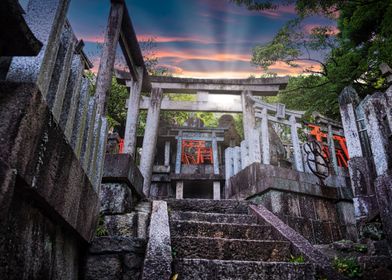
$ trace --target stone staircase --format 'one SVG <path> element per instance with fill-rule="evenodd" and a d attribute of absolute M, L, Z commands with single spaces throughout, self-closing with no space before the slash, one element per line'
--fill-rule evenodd
<path fill-rule="evenodd" d="M 198 279 L 237 279 L 315 279 L 315 268 L 309 263 L 296 263 L 290 262 L 290 258 L 296 255 L 293 251 L 290 243 L 272 227 L 257 221 L 255 217 L 248 213 L 248 202 L 229 200 L 195 200 L 169 200 L 168 205 L 173 262 L 173 275 L 179 274 L 177 280 Z"/>

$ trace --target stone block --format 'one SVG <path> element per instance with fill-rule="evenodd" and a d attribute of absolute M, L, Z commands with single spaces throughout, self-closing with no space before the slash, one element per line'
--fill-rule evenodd
<path fill-rule="evenodd" d="M 169 279 L 171 275 L 172 253 L 168 213 L 167 204 L 163 201 L 153 201 L 151 219 L 149 232 L 149 236 L 143 270 L 142 279 L 154 280 Z"/>
<path fill-rule="evenodd" d="M 105 162 L 102 181 L 105 182 L 122 182 L 126 184 L 131 188 L 134 195 L 139 198 L 144 198 L 144 195 L 142 191 L 143 187 L 143 177 L 139 169 L 134 162 L 133 157 L 127 154 L 107 154 L 105 158 Z"/>
<path fill-rule="evenodd" d="M 133 212 L 132 213 L 117 215 L 106 215 L 104 219 L 104 223 L 106 228 L 108 231 L 108 235 L 111 236 L 135 237 L 137 237 L 137 214 Z"/>
<path fill-rule="evenodd" d="M 87 258 L 84 279 L 99 280 L 120 280 L 125 279 L 136 280 L 140 279 L 143 264 L 143 260 L 145 256 L 145 251 L 146 245 L 145 241 L 136 238 L 118 237 L 102 237 L 94 239 L 90 248 L 90 253 Z"/>
<path fill-rule="evenodd" d="M 383 229 L 386 235 L 389 244 L 392 244 L 392 186 L 392 175 L 386 174 L 377 177 L 375 184 L 376 189 L 376 193 L 380 211 L 380 215 L 383 226 Z"/>
<path fill-rule="evenodd" d="M 100 212 L 107 214 L 121 214 L 128 213 L 132 211 L 134 206 L 134 198 L 132 194 L 132 190 L 128 186 L 127 184 L 123 183 L 102 183 L 100 192 L 101 208 Z"/>
<path fill-rule="evenodd" d="M 314 235 L 313 226 L 311 220 L 302 218 L 286 216 L 287 218 L 287 225 L 288 225 L 307 239 L 310 243 L 314 244 L 316 240 Z"/>
<path fill-rule="evenodd" d="M 324 222 L 318 221 L 313 220 L 312 223 L 312 228 L 313 226 L 315 244 L 327 244 L 333 242 L 332 235 L 330 224 L 332 223 L 328 222 Z"/>

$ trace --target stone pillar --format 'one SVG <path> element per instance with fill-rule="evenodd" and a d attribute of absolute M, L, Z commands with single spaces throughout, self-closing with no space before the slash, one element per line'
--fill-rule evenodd
<path fill-rule="evenodd" d="M 269 137 L 268 118 L 267 109 L 263 107 L 262 111 L 261 126 L 261 136 L 262 156 L 262 160 L 263 164 L 270 164 L 270 154 Z"/>
<path fill-rule="evenodd" d="M 183 199 L 183 194 L 184 182 L 182 181 L 177 181 L 176 184 L 176 199 Z"/>
<path fill-rule="evenodd" d="M 221 198 L 220 182 L 218 181 L 214 181 L 213 184 L 213 199 L 216 200 L 220 200 Z"/>
<path fill-rule="evenodd" d="M 249 165 L 249 151 L 248 144 L 246 140 L 242 140 L 240 145 L 241 153 L 241 169 L 243 169 Z"/>
<path fill-rule="evenodd" d="M 233 148 L 230 147 L 225 150 L 225 177 L 226 181 L 232 176 L 234 175 L 234 171 L 233 156 L 234 148 Z"/>
<path fill-rule="evenodd" d="M 60 36 L 65 23 L 68 8 L 70 0 L 49 0 L 45 1 L 35 0 L 29 0 L 27 7 L 27 11 L 24 18 L 29 27 L 36 37 L 43 45 L 42 49 L 38 55 L 33 57 L 13 57 L 6 80 L 18 82 L 27 82 L 36 83 L 40 89 L 42 95 L 46 98 L 55 64 L 60 42 Z"/>
<path fill-rule="evenodd" d="M 107 100 L 109 91 L 111 84 L 116 54 L 116 51 L 119 39 L 124 11 L 124 3 L 112 1 L 111 3 L 111 7 L 107 25 L 100 63 L 97 78 L 96 87 L 97 107 L 97 111 L 99 115 L 106 115 Z"/>
<path fill-rule="evenodd" d="M 143 141 L 142 151 L 140 163 L 140 170 L 144 178 L 143 191 L 147 198 L 149 195 L 151 180 L 156 148 L 156 145 L 158 134 L 159 119 L 161 103 L 163 96 L 162 89 L 158 88 L 153 88 L 151 93 L 150 102 L 147 118 L 145 131 Z"/>
<path fill-rule="evenodd" d="M 137 128 L 139 113 L 139 108 L 140 100 L 143 75 L 143 68 L 139 67 L 137 69 L 138 80 L 131 83 L 129 100 L 127 106 L 127 116 L 125 132 L 124 139 L 124 153 L 130 154 L 133 158 L 135 156 L 136 146 L 137 132 Z"/>
<path fill-rule="evenodd" d="M 360 139 L 358 131 L 357 122 L 355 112 L 355 108 L 358 103 L 358 99 L 357 94 L 354 89 L 350 86 L 345 88 L 342 92 L 339 98 L 341 118 L 342 118 L 342 124 L 344 129 L 347 146 L 350 158 L 358 157 L 362 157 L 363 155 Z"/>
<path fill-rule="evenodd" d="M 371 146 L 377 175 L 381 175 L 385 174 L 388 170 L 392 169 L 392 161 L 390 155 L 392 151 L 392 145 L 388 134 L 389 130 L 387 122 L 385 122 L 388 112 L 388 111 L 384 93 L 375 93 L 370 97 L 364 105 L 365 113 L 365 122 L 368 129 L 368 134 Z"/>
<path fill-rule="evenodd" d="M 215 132 L 213 132 L 212 144 L 213 154 L 213 162 L 214 174 L 219 175 L 219 165 L 218 152 L 218 148 L 216 136 Z"/>
<path fill-rule="evenodd" d="M 260 147 L 260 142 L 259 135 L 256 128 L 256 124 L 255 111 L 253 105 L 255 104 L 251 98 L 252 94 L 248 91 L 243 91 L 241 97 L 243 117 L 244 137 L 248 144 L 249 154 L 249 159 L 248 164 L 251 164 L 255 162 L 261 162 Z"/>
<path fill-rule="evenodd" d="M 338 166 L 336 155 L 335 143 L 334 142 L 333 133 L 331 124 L 328 124 L 328 145 L 330 154 L 330 158 L 332 162 L 332 165 L 333 171 L 335 175 L 339 175 Z"/>
<path fill-rule="evenodd" d="M 298 127 L 295 116 L 290 116 L 289 120 L 291 125 L 290 124 L 291 132 L 291 138 L 293 147 L 294 155 L 294 161 L 295 167 L 297 171 L 304 172 L 303 162 L 302 151 L 299 141 L 297 129 Z"/>
<path fill-rule="evenodd" d="M 166 166 L 170 166 L 170 143 L 171 145 L 170 141 L 165 141 L 165 148 L 164 161 L 164 165 Z"/>
<path fill-rule="evenodd" d="M 241 163 L 241 151 L 240 147 L 234 147 L 233 150 L 233 163 L 234 175 L 238 173 L 242 168 Z"/>
<path fill-rule="evenodd" d="M 179 131 L 178 135 L 176 139 L 177 139 L 177 144 L 176 159 L 175 174 L 180 174 L 181 172 L 181 165 L 182 147 L 182 131 Z"/>
<path fill-rule="evenodd" d="M 364 223 L 373 219 L 379 213 L 377 201 L 375 194 L 373 181 L 375 175 L 369 158 L 364 157 L 359 135 L 357 123 L 356 110 L 358 103 L 358 96 L 353 87 L 346 87 L 339 97 L 340 111 L 349 154 L 348 166 L 350 175 L 351 186 L 353 191 L 354 196 L 353 200 L 356 220 L 360 229 Z"/>

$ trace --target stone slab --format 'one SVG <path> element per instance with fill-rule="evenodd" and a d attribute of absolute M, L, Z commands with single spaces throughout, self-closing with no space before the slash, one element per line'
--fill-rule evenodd
<path fill-rule="evenodd" d="M 132 193 L 140 198 L 144 198 L 143 189 L 143 177 L 139 169 L 136 165 L 134 161 L 133 157 L 127 154 L 107 154 L 105 157 L 105 161 L 103 174 L 102 178 L 103 182 L 124 182 L 132 189 Z"/>
<path fill-rule="evenodd" d="M 123 183 L 104 183 L 101 185 L 100 196 L 101 205 L 100 212 L 107 214 L 120 214 L 129 213 L 134 209 L 135 199 L 132 194 L 132 190 L 128 186 L 127 184 Z"/>
<path fill-rule="evenodd" d="M 162 201 L 153 201 L 152 206 L 152 210 L 149 233 L 149 238 L 146 253 L 146 257 L 144 261 L 144 265 L 142 277 L 143 280 L 154 280 L 169 279 L 171 276 L 172 253 L 171 244 L 168 211 L 166 202 Z"/>

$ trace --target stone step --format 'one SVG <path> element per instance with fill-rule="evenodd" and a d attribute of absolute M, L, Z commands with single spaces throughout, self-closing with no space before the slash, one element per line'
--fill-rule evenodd
<path fill-rule="evenodd" d="M 180 200 L 174 199 L 167 200 L 168 206 L 169 211 L 188 211 L 195 212 L 212 213 L 235 214 L 248 214 L 248 206 L 250 202 L 246 201 L 230 200 L 220 200 L 198 199 L 182 199 Z"/>
<path fill-rule="evenodd" d="M 176 259 L 174 263 L 174 274 L 178 274 L 178 280 L 205 280 L 209 279 L 220 280 L 254 280 L 258 279 L 279 280 L 293 280 L 297 279 L 306 280 L 311 280 L 315 279 L 315 271 L 313 266 L 308 263 L 303 263 L 299 264 L 282 262 L 267 262 L 245 261 L 231 261 L 219 260 L 197 259 L 188 259 Z"/>
<path fill-rule="evenodd" d="M 217 223 L 213 223 L 196 221 L 170 221 L 170 231 L 172 237 L 191 236 L 196 237 L 210 237 L 232 239 L 239 239 L 262 240 L 282 240 L 281 235 L 277 233 L 272 227 L 268 226 L 259 225 L 239 224 Z"/>
<path fill-rule="evenodd" d="M 255 240 L 231 239 L 199 237 L 175 237 L 171 239 L 172 243 L 172 250 L 175 256 L 181 258 L 198 258 L 209 259 L 232 260 L 265 261 L 285 261 L 289 259 L 290 255 L 290 243 L 285 241 Z"/>
<path fill-rule="evenodd" d="M 170 219 L 174 221 L 201 221 L 215 223 L 225 223 L 248 224 L 259 224 L 254 216 L 250 215 L 242 214 L 232 214 L 210 213 L 206 213 L 186 211 L 187 212 L 179 211 L 171 211 L 170 214 Z"/>

